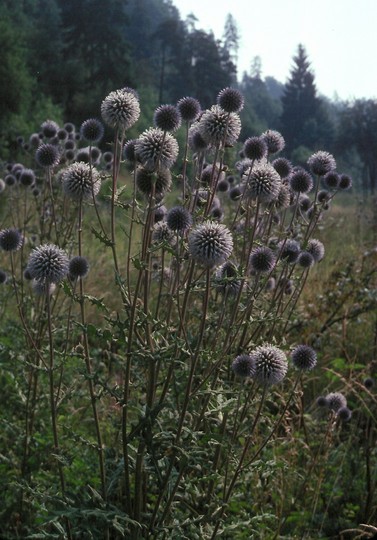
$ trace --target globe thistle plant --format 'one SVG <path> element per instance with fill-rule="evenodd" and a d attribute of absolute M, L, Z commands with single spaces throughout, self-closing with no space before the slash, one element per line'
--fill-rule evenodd
<path fill-rule="evenodd" d="M 23 241 L 23 237 L 21 233 L 18 229 L 14 228 L 8 228 L 0 231 L 0 248 L 5 251 L 10 252 L 17 251 L 22 247 Z"/>
<path fill-rule="evenodd" d="M 262 137 L 265 141 L 267 146 L 268 154 L 274 154 L 279 152 L 284 149 L 285 145 L 285 141 L 283 137 L 280 132 L 273 130 L 266 130 L 262 135 Z"/>
<path fill-rule="evenodd" d="M 234 88 L 227 87 L 220 91 L 217 97 L 217 103 L 222 109 L 228 113 L 237 113 L 243 109 L 244 103 L 244 99 L 242 93 L 238 90 Z"/>
<path fill-rule="evenodd" d="M 297 261 L 298 265 L 305 269 L 307 269 L 311 267 L 315 264 L 315 260 L 312 254 L 307 251 L 302 251 L 299 255 Z"/>
<path fill-rule="evenodd" d="M 106 125 L 113 128 L 124 130 L 128 129 L 138 121 L 140 114 L 140 107 L 138 98 L 136 97 L 134 93 L 128 90 L 117 90 L 110 93 L 103 101 L 101 105 L 101 115 Z"/>
<path fill-rule="evenodd" d="M 31 169 L 24 168 L 21 172 L 20 177 L 20 184 L 26 187 L 28 187 L 34 184 L 36 179 L 34 171 Z"/>
<path fill-rule="evenodd" d="M 63 171 L 61 178 L 62 185 L 64 193 L 69 197 L 77 200 L 84 199 L 89 199 L 98 194 L 101 184 L 100 176 L 97 170 L 86 163 L 80 162 L 75 162 Z"/>
<path fill-rule="evenodd" d="M 309 172 L 301 168 L 299 168 L 294 171 L 289 180 L 291 190 L 295 193 L 307 193 L 311 191 L 313 187 L 313 181 L 312 177 Z"/>
<path fill-rule="evenodd" d="M 323 178 L 323 182 L 324 184 L 328 190 L 334 190 L 338 189 L 340 181 L 340 177 L 338 173 L 335 171 L 329 171 Z"/>
<path fill-rule="evenodd" d="M 124 146 L 123 153 L 124 159 L 129 162 L 134 163 L 136 160 L 136 155 L 135 151 L 136 147 L 136 139 L 130 139 Z"/>
<path fill-rule="evenodd" d="M 45 280 L 41 280 L 33 279 L 31 284 L 32 286 L 33 292 L 38 296 L 46 296 L 47 294 L 50 296 L 54 293 L 56 289 L 56 285 L 54 282 L 50 282 Z"/>
<path fill-rule="evenodd" d="M 247 354 L 241 354 L 234 359 L 232 363 L 232 369 L 235 374 L 239 377 L 243 378 L 252 377 L 255 375 L 255 362 L 253 357 Z"/>
<path fill-rule="evenodd" d="M 171 178 L 171 174 L 169 170 L 161 166 L 157 172 L 153 172 L 148 170 L 143 167 L 138 167 L 136 173 L 136 186 L 138 190 L 142 193 L 147 196 L 151 196 L 154 187 L 154 194 L 156 198 L 160 200 L 164 196 L 166 192 L 170 190 L 172 182 Z"/>
<path fill-rule="evenodd" d="M 159 221 L 154 224 L 152 232 L 152 241 L 158 244 L 162 243 L 167 244 L 173 246 L 176 242 L 176 236 L 174 232 L 168 225 L 166 221 Z"/>
<path fill-rule="evenodd" d="M 352 415 L 352 411 L 346 406 L 342 406 L 337 412 L 337 417 L 343 422 L 347 422 L 351 419 Z"/>
<path fill-rule="evenodd" d="M 180 127 L 181 123 L 181 116 L 178 109 L 173 105 L 160 105 L 156 110 L 154 114 L 154 123 L 155 127 L 164 131 L 176 131 Z"/>
<path fill-rule="evenodd" d="M 59 149 L 57 146 L 49 143 L 45 144 L 41 144 L 37 149 L 35 154 L 35 158 L 38 165 L 44 168 L 50 168 L 54 167 L 58 165 L 61 157 Z"/>
<path fill-rule="evenodd" d="M 258 137 L 254 136 L 247 139 L 246 140 L 243 147 L 243 152 L 245 157 L 252 160 L 260 160 L 266 157 L 268 150 L 266 140 L 262 137 Z"/>
<path fill-rule="evenodd" d="M 295 240 L 291 239 L 287 239 L 286 242 L 282 241 L 277 245 L 280 249 L 280 257 L 288 263 L 293 265 L 297 260 L 300 254 L 301 250 L 299 242 Z"/>
<path fill-rule="evenodd" d="M 339 188 L 341 190 L 347 190 L 351 188 L 352 186 L 352 180 L 350 176 L 346 174 L 342 174 L 340 175 Z"/>
<path fill-rule="evenodd" d="M 89 265 L 88 261 L 85 257 L 81 256 L 76 256 L 71 258 L 69 262 L 68 271 L 70 277 L 74 279 L 83 278 L 87 276 L 89 272 Z"/>
<path fill-rule="evenodd" d="M 80 134 L 82 138 L 89 142 L 94 143 L 98 143 L 102 138 L 104 134 L 104 127 L 102 123 L 98 119 L 94 118 L 91 118 L 84 121 L 81 126 L 80 130 Z"/>
<path fill-rule="evenodd" d="M 67 275 L 69 266 L 69 260 L 65 251 L 53 244 L 44 244 L 32 250 L 29 258 L 27 267 L 31 278 L 41 281 L 45 280 L 50 282 L 57 283 L 59 282 Z"/>
<path fill-rule="evenodd" d="M 47 120 L 41 124 L 41 129 L 44 136 L 51 139 L 52 138 L 56 136 L 59 129 L 59 126 L 55 121 L 51 120 Z"/>
<path fill-rule="evenodd" d="M 263 164 L 259 164 L 253 168 L 250 174 L 247 170 L 244 175 L 244 177 L 249 179 L 246 186 L 246 195 L 253 199 L 257 199 L 261 202 L 267 203 L 277 200 L 281 186 L 281 180 L 279 175 L 269 162 Z"/>
<path fill-rule="evenodd" d="M 192 97 L 184 97 L 179 100 L 177 104 L 177 108 L 180 114 L 183 121 L 188 122 L 192 122 L 196 120 L 199 116 L 201 111 L 201 107 L 199 101 Z"/>
<path fill-rule="evenodd" d="M 228 228 L 224 225 L 216 222 L 206 221 L 192 230 L 189 236 L 188 243 L 189 252 L 192 258 L 199 263 L 207 267 L 217 266 L 225 262 L 231 254 L 233 249 L 233 241 L 232 236 Z"/>
<path fill-rule="evenodd" d="M 306 251 L 310 253 L 313 257 L 315 262 L 318 262 L 322 260 L 325 254 L 325 250 L 324 246 L 322 242 L 316 239 L 310 239 L 307 244 L 306 249 Z"/>
<path fill-rule="evenodd" d="M 338 392 L 334 392 L 327 394 L 326 398 L 328 405 L 329 408 L 335 412 L 338 412 L 342 407 L 346 407 L 347 405 L 347 401 L 345 397 L 342 393 Z"/>
<path fill-rule="evenodd" d="M 250 355 L 255 365 L 255 370 L 254 377 L 262 386 L 268 386 L 279 383 L 284 379 L 288 370 L 288 362 L 285 353 L 280 349 L 272 345 L 264 345 L 256 348 Z"/>
<path fill-rule="evenodd" d="M 282 157 L 275 159 L 272 163 L 272 165 L 278 173 L 282 179 L 288 178 L 292 172 L 293 167 L 291 162 L 288 159 Z"/>
<path fill-rule="evenodd" d="M 276 263 L 276 258 L 274 252 L 269 247 L 265 246 L 260 246 L 253 249 L 250 255 L 249 260 L 249 268 L 252 273 L 259 274 L 265 274 L 271 272 L 274 267 Z"/>
<path fill-rule="evenodd" d="M 303 371 L 309 371 L 313 369 L 316 365 L 317 361 L 317 355 L 313 348 L 307 345 L 302 344 L 295 347 L 291 354 L 291 359 L 293 364 L 298 370 Z"/>
<path fill-rule="evenodd" d="M 171 168 L 178 156 L 178 144 L 175 138 L 169 133 L 165 133 L 161 129 L 155 128 L 151 128 L 142 133 L 135 143 L 135 152 L 137 157 L 140 161 L 147 169 L 154 170 L 158 164 L 166 168 Z"/>
<path fill-rule="evenodd" d="M 198 128 L 201 136 L 207 143 L 216 146 L 222 143 L 228 146 L 232 146 L 237 140 L 240 134 L 241 128 L 241 122 L 238 114 L 233 112 L 229 113 L 225 111 L 218 105 L 213 105 L 210 109 L 206 110 L 202 115 L 198 124 Z"/>
<path fill-rule="evenodd" d="M 197 123 L 196 123 L 190 127 L 188 135 L 188 142 L 189 146 L 194 153 L 197 153 L 206 151 L 209 145 L 204 139 L 200 133 L 199 128 Z"/>
<path fill-rule="evenodd" d="M 374 379 L 371 377 L 367 377 L 364 381 L 364 386 L 369 390 L 373 388 L 375 383 Z"/>
<path fill-rule="evenodd" d="M 166 218 L 166 222 L 168 226 L 171 230 L 176 232 L 180 234 L 184 234 L 192 225 L 192 216 L 188 210 L 184 207 L 180 206 L 177 206 L 170 209 L 167 214 Z"/>
<path fill-rule="evenodd" d="M 336 169 L 336 162 L 333 156 L 329 153 L 325 151 L 318 151 L 309 157 L 307 162 L 310 169 L 313 174 L 320 176 L 324 176 L 328 172 Z"/>
<path fill-rule="evenodd" d="M 241 280 L 238 274 L 238 271 L 236 267 L 233 262 L 227 261 L 218 267 L 216 271 L 214 279 L 217 291 L 225 295 L 233 296 L 237 295 L 241 286 Z"/>

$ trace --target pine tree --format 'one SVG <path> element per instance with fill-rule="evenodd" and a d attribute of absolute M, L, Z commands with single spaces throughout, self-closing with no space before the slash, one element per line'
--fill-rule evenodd
<path fill-rule="evenodd" d="M 313 73 L 310 69 L 310 63 L 303 45 L 298 45 L 298 54 L 293 58 L 294 64 L 290 76 L 285 86 L 282 98 L 283 111 L 281 117 L 281 129 L 286 141 L 287 150 L 291 151 L 299 145 L 304 145 L 310 147 L 314 144 L 312 138 L 307 132 L 306 125 L 312 124 L 315 119 L 318 112 L 320 102 L 317 96 L 317 92 Z"/>
<path fill-rule="evenodd" d="M 237 67 L 239 44 L 240 36 L 237 24 L 233 16 L 229 12 L 228 14 L 225 23 L 223 35 L 223 45 L 225 50 L 228 54 L 231 62 Z M 236 71 L 234 77 L 236 82 Z"/>

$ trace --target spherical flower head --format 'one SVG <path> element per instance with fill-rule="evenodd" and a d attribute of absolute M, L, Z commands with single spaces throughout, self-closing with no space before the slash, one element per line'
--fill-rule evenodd
<path fill-rule="evenodd" d="M 364 386 L 369 390 L 374 387 L 375 382 L 373 378 L 371 377 L 367 377 L 364 381 Z"/>
<path fill-rule="evenodd" d="M 346 407 L 347 405 L 347 401 L 344 395 L 339 392 L 333 392 L 328 394 L 327 394 L 326 398 L 328 405 L 329 408 L 335 412 L 338 412 L 342 407 Z"/>
<path fill-rule="evenodd" d="M 279 174 L 278 174 L 270 163 L 262 163 L 255 166 L 249 175 L 248 169 L 244 174 L 244 178 L 248 180 L 246 187 L 246 195 L 253 199 L 257 199 L 261 202 L 268 203 L 274 201 L 278 198 L 281 186 L 281 182 Z"/>
<path fill-rule="evenodd" d="M 32 133 L 29 138 L 29 142 L 30 146 L 35 147 L 39 146 L 41 140 L 38 134 L 36 133 Z"/>
<path fill-rule="evenodd" d="M 289 180 L 291 190 L 295 193 L 306 193 L 310 192 L 313 187 L 313 181 L 312 177 L 309 172 L 302 168 L 297 168 L 293 173 Z"/>
<path fill-rule="evenodd" d="M 20 184 L 26 187 L 28 187 L 34 184 L 35 182 L 35 174 L 33 170 L 31 169 L 25 168 L 21 171 L 20 178 Z"/>
<path fill-rule="evenodd" d="M 331 197 L 331 195 L 329 191 L 325 190 L 320 190 L 317 195 L 317 201 L 322 204 L 323 204 L 329 201 Z"/>
<path fill-rule="evenodd" d="M 7 275 L 5 271 L 4 273 L 4 271 L 0 269 L 0 284 L 5 284 L 7 281 Z"/>
<path fill-rule="evenodd" d="M 232 201 L 236 201 L 240 199 L 242 196 L 242 190 L 239 186 L 235 186 L 229 190 L 229 196 Z"/>
<path fill-rule="evenodd" d="M 284 379 L 288 369 L 288 362 L 285 353 L 280 349 L 271 345 L 264 345 L 256 348 L 250 355 L 255 363 L 255 371 L 254 378 L 262 385 L 267 386 L 279 383 Z"/>
<path fill-rule="evenodd" d="M 233 241 L 232 236 L 228 228 L 224 225 L 216 222 L 206 221 L 195 228 L 189 235 L 188 244 L 189 252 L 194 260 L 207 267 L 216 266 L 225 262 L 231 254 L 233 249 Z"/>
<path fill-rule="evenodd" d="M 125 130 L 129 128 L 136 123 L 140 115 L 140 108 L 139 101 L 133 92 L 125 90 L 117 90 L 110 93 L 103 101 L 101 105 L 101 114 L 105 124 L 113 128 Z"/>
<path fill-rule="evenodd" d="M 324 176 L 328 172 L 336 169 L 336 162 L 333 156 L 329 153 L 325 151 L 318 151 L 309 157 L 307 162 L 312 173 L 320 176 Z"/>
<path fill-rule="evenodd" d="M 69 134 L 73 134 L 75 132 L 75 128 L 76 129 L 74 124 L 70 122 L 68 122 L 64 124 L 64 128 L 68 133 Z"/>
<path fill-rule="evenodd" d="M 108 164 L 108 163 L 112 163 L 113 159 L 113 153 L 110 151 L 106 151 L 108 152 L 104 152 L 102 157 L 104 162 Z"/>
<path fill-rule="evenodd" d="M 351 419 L 352 415 L 352 411 L 346 406 L 342 406 L 337 412 L 337 415 L 340 419 L 343 422 L 347 422 Z"/>
<path fill-rule="evenodd" d="M 338 173 L 335 171 L 328 171 L 323 178 L 323 182 L 327 189 L 331 190 L 335 190 L 338 189 L 340 181 L 340 177 Z"/>
<path fill-rule="evenodd" d="M 155 223 L 161 221 L 165 219 L 167 213 L 167 209 L 166 206 L 162 205 L 161 205 L 156 208 L 155 207 L 154 216 L 154 221 Z"/>
<path fill-rule="evenodd" d="M 53 244 L 43 244 L 32 251 L 29 258 L 27 267 L 32 278 L 40 281 L 47 280 L 45 281 L 56 283 L 62 280 L 68 274 L 69 261 L 68 257 L 64 250 Z"/>
<path fill-rule="evenodd" d="M 176 242 L 176 236 L 174 232 L 168 225 L 165 221 L 159 221 L 154 224 L 152 232 L 152 242 L 159 244 L 164 243 L 173 246 Z"/>
<path fill-rule="evenodd" d="M 95 143 L 99 142 L 102 138 L 104 134 L 104 127 L 102 123 L 98 119 L 94 118 L 91 118 L 86 120 L 81 124 L 80 133 L 82 138 L 89 142 Z"/>
<path fill-rule="evenodd" d="M 81 256 L 76 256 L 71 258 L 69 262 L 68 272 L 70 277 L 74 279 L 86 277 L 89 271 L 89 265 L 88 261 L 85 257 Z"/>
<path fill-rule="evenodd" d="M 236 113 L 242 110 L 244 103 L 244 99 L 242 93 L 238 90 L 234 88 L 228 87 L 220 91 L 217 97 L 217 103 L 222 109 L 228 113 Z"/>
<path fill-rule="evenodd" d="M 241 122 L 238 114 L 233 112 L 229 113 L 225 111 L 218 105 L 213 105 L 211 108 L 206 110 L 201 117 L 198 126 L 199 131 L 202 137 L 208 144 L 217 145 L 223 143 L 228 146 L 232 146 L 237 140 L 240 134 L 241 128 Z"/>
<path fill-rule="evenodd" d="M 272 165 L 278 173 L 282 179 L 289 177 L 292 172 L 293 167 L 291 162 L 288 159 L 282 157 L 275 159 L 272 163 Z"/>
<path fill-rule="evenodd" d="M 281 251 L 280 255 L 283 260 L 290 264 L 294 264 L 297 260 L 301 251 L 300 244 L 295 240 L 291 239 L 287 239 L 285 242 L 281 241 L 278 245 Z"/>
<path fill-rule="evenodd" d="M 275 207 L 277 210 L 281 210 L 287 208 L 291 205 L 292 193 L 288 184 L 284 183 L 281 183 L 279 193 L 277 198 L 274 202 Z"/>
<path fill-rule="evenodd" d="M 158 164 L 166 168 L 171 168 L 178 156 L 178 144 L 176 140 L 172 135 L 157 128 L 151 128 L 142 133 L 135 143 L 135 152 L 137 157 L 145 167 L 151 170 L 154 170 Z"/>
<path fill-rule="evenodd" d="M 0 231 L 0 248 L 5 251 L 10 252 L 19 250 L 22 246 L 23 242 L 23 237 L 19 230 L 15 228 L 9 228 Z"/>
<path fill-rule="evenodd" d="M 246 354 L 241 354 L 236 357 L 232 363 L 232 369 L 235 374 L 236 375 L 242 378 L 253 377 L 255 374 L 255 364 L 254 360 L 250 355 Z"/>
<path fill-rule="evenodd" d="M 228 295 L 233 296 L 237 295 L 241 286 L 241 280 L 238 274 L 236 266 L 230 261 L 226 261 L 225 263 L 218 267 L 215 274 L 215 278 L 216 290 L 224 295 Z"/>
<path fill-rule="evenodd" d="M 142 167 L 138 167 L 136 173 L 136 185 L 138 190 L 142 193 L 147 196 L 151 196 L 154 187 L 154 194 L 156 198 L 160 200 L 164 196 L 166 192 L 170 190 L 172 182 L 170 170 L 163 167 L 160 167 L 158 171 L 154 172 L 148 170 Z"/>
<path fill-rule="evenodd" d="M 267 144 L 264 138 L 255 136 L 247 139 L 244 144 L 243 149 L 243 153 L 246 158 L 253 160 L 260 160 L 266 157 L 268 149 L 267 148 Z"/>
<path fill-rule="evenodd" d="M 307 251 L 302 251 L 299 255 L 298 259 L 297 260 L 298 265 L 305 269 L 307 269 L 311 267 L 315 264 L 315 261 L 313 255 Z"/>
<path fill-rule="evenodd" d="M 63 128 L 59 128 L 59 129 L 57 133 L 57 137 L 59 141 L 65 141 L 68 137 L 68 132 Z"/>
<path fill-rule="evenodd" d="M 267 145 L 268 154 L 274 154 L 279 152 L 284 149 L 285 145 L 285 141 L 283 137 L 280 132 L 273 130 L 266 130 L 262 135 L 262 137 L 265 141 Z"/>
<path fill-rule="evenodd" d="M 38 165 L 45 168 L 49 168 L 54 167 L 58 165 L 60 161 L 60 152 L 58 147 L 52 144 L 49 143 L 45 144 L 41 144 L 37 149 L 35 154 L 35 158 Z"/>
<path fill-rule="evenodd" d="M 307 345 L 302 344 L 295 347 L 291 354 L 291 359 L 294 366 L 299 370 L 304 371 L 308 371 L 312 370 L 315 366 L 317 362 L 317 355 L 313 348 Z"/>
<path fill-rule="evenodd" d="M 164 131 L 176 131 L 180 127 L 181 123 L 181 117 L 179 112 L 177 108 L 173 105 L 161 105 L 155 110 L 154 117 L 154 126 Z"/>
<path fill-rule="evenodd" d="M 48 138 L 52 138 L 56 136 L 59 129 L 59 126 L 55 121 L 51 120 L 47 120 L 41 124 L 41 129 L 44 136 Z"/>
<path fill-rule="evenodd" d="M 180 234 L 184 234 L 192 225 L 192 216 L 188 210 L 184 207 L 180 206 L 177 206 L 170 209 L 167 214 L 166 218 L 166 222 L 168 226 L 172 231 L 176 231 Z"/>
<path fill-rule="evenodd" d="M 33 279 L 32 282 L 32 288 L 34 293 L 38 296 L 46 296 L 47 294 L 50 296 L 55 292 L 56 288 L 56 284 L 52 282 L 49 282 L 45 280 L 41 280 Z"/>
<path fill-rule="evenodd" d="M 16 175 L 11 174 L 7 174 L 4 178 L 4 183 L 8 186 L 10 187 L 16 184 L 17 180 L 15 176 Z"/>
<path fill-rule="evenodd" d="M 249 270 L 257 274 L 263 274 L 271 272 L 274 267 L 276 262 L 276 258 L 274 253 L 269 247 L 265 246 L 260 246 L 253 249 L 250 255 L 249 262 Z"/>
<path fill-rule="evenodd" d="M 311 205 L 311 201 L 309 197 L 305 194 L 300 194 L 298 202 L 299 207 L 303 212 L 307 212 L 309 209 Z"/>
<path fill-rule="evenodd" d="M 329 404 L 327 398 L 324 396 L 319 396 L 316 400 L 316 405 L 320 407 L 328 407 Z"/>
<path fill-rule="evenodd" d="M 316 239 L 310 239 L 306 247 L 306 251 L 310 253 L 313 257 L 316 263 L 322 260 L 325 254 L 325 250 L 324 246 L 322 242 Z"/>
<path fill-rule="evenodd" d="M 343 190 L 347 190 L 351 188 L 352 186 L 352 180 L 350 176 L 346 174 L 341 174 L 340 177 L 339 185 L 339 189 Z"/>
<path fill-rule="evenodd" d="M 201 111 L 201 107 L 199 101 L 192 97 L 184 97 L 179 100 L 177 104 L 177 108 L 181 116 L 182 120 L 188 122 L 192 122 L 196 120 L 199 116 Z"/>
<path fill-rule="evenodd" d="M 217 191 L 223 193 L 227 192 L 229 188 L 229 183 L 227 179 L 225 178 L 221 179 L 220 179 L 217 184 Z"/>
<path fill-rule="evenodd" d="M 188 143 L 191 150 L 196 153 L 206 151 L 209 145 L 204 139 L 200 133 L 199 128 L 197 122 L 190 127 L 188 135 Z"/>
<path fill-rule="evenodd" d="M 130 139 L 124 146 L 123 153 L 124 159 L 129 162 L 134 163 L 136 160 L 136 155 L 135 151 L 136 145 L 136 139 Z"/>
<path fill-rule="evenodd" d="M 64 193 L 69 197 L 77 200 L 84 199 L 89 199 L 98 194 L 101 184 L 100 175 L 96 169 L 83 162 L 75 162 L 63 171 L 61 178 Z"/>

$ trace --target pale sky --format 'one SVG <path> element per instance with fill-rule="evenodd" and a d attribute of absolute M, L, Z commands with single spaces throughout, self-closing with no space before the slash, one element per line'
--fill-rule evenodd
<path fill-rule="evenodd" d="M 337 96 L 342 100 L 358 98 L 377 98 L 377 0 L 183 0 L 172 0 L 178 9 L 183 20 L 191 12 L 197 17 L 196 29 L 212 30 L 217 39 L 222 37 L 227 13 L 231 13 L 237 22 L 240 35 L 240 44 L 238 66 L 239 78 L 244 71 L 248 71 L 253 57 L 260 56 L 262 63 L 262 77 L 271 75 L 284 84 L 289 75 L 292 64 L 292 58 L 296 53 L 298 44 L 302 43 L 306 49 L 314 73 L 318 92 L 332 99 Z"/>

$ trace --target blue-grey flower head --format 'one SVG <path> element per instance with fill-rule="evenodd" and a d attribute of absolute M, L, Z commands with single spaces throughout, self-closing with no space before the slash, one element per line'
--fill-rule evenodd
<path fill-rule="evenodd" d="M 306 193 L 310 192 L 313 187 L 313 181 L 312 177 L 309 172 L 302 168 L 298 167 L 294 171 L 289 179 L 290 186 L 291 190 L 295 193 Z"/>
<path fill-rule="evenodd" d="M 264 138 L 262 137 L 253 136 L 248 138 L 245 142 L 243 148 L 243 153 L 246 158 L 253 160 L 260 160 L 265 157 L 266 157 L 268 149 L 267 148 L 267 144 Z"/>
<path fill-rule="evenodd" d="M 250 355 L 255 363 L 255 371 L 254 378 L 262 385 L 271 385 L 279 383 L 284 379 L 288 369 L 288 362 L 285 353 L 280 349 L 272 345 L 258 346 Z"/>
<path fill-rule="evenodd" d="M 68 270 L 69 272 L 69 276 L 74 279 L 86 277 L 89 271 L 89 265 L 88 261 L 85 257 L 81 256 L 75 256 L 70 259 L 69 264 Z"/>
<path fill-rule="evenodd" d="M 348 406 L 347 405 L 347 400 L 346 398 L 342 393 L 338 392 L 334 392 L 327 394 L 326 398 L 328 405 L 329 408 L 335 412 L 337 412 L 340 408 Z"/>
<path fill-rule="evenodd" d="M 22 246 L 23 242 L 23 237 L 21 233 L 18 229 L 14 228 L 8 228 L 0 231 L 0 247 L 2 250 L 10 252 L 19 250 Z"/>
<path fill-rule="evenodd" d="M 165 221 L 159 221 L 154 224 L 152 231 L 152 242 L 159 244 L 163 243 L 173 246 L 176 242 L 176 236 L 175 232 L 171 229 Z"/>
<path fill-rule="evenodd" d="M 55 121 L 51 120 L 45 120 L 41 125 L 41 129 L 44 136 L 48 138 L 52 138 L 55 137 L 59 129 L 59 126 Z"/>
<path fill-rule="evenodd" d="M 207 267 L 216 266 L 226 261 L 232 253 L 233 247 L 233 241 L 232 236 L 228 228 L 224 225 L 217 222 L 207 221 L 194 228 L 189 235 L 188 246 L 190 254 L 194 260 Z"/>
<path fill-rule="evenodd" d="M 136 185 L 138 190 L 146 196 L 150 196 L 154 189 L 154 195 L 159 201 L 164 196 L 166 192 L 170 190 L 172 183 L 170 170 L 164 167 L 160 167 L 157 171 L 154 172 L 139 166 L 136 171 Z"/>
<path fill-rule="evenodd" d="M 180 127 L 181 123 L 181 116 L 178 109 L 173 105 L 161 105 L 155 110 L 154 117 L 154 125 L 163 131 L 176 131 Z"/>
<path fill-rule="evenodd" d="M 289 177 L 291 173 L 293 168 L 292 164 L 288 159 L 281 157 L 279 157 L 272 162 L 272 165 L 278 173 L 282 179 L 288 178 Z"/>
<path fill-rule="evenodd" d="M 347 406 L 343 406 L 345 407 L 341 407 L 337 412 L 337 415 L 342 422 L 347 422 L 351 419 L 352 415 L 352 412 Z"/>
<path fill-rule="evenodd" d="M 250 174 L 248 170 L 245 170 L 244 179 L 249 178 L 246 187 L 246 195 L 253 199 L 257 199 L 261 202 L 268 203 L 277 200 L 281 187 L 281 180 L 279 175 L 270 163 L 261 163 L 254 166 Z"/>
<path fill-rule="evenodd" d="M 191 214 L 185 207 L 177 206 L 170 209 L 167 213 L 166 222 L 169 228 L 173 231 L 183 234 L 191 227 L 193 219 Z"/>
<path fill-rule="evenodd" d="M 233 296 L 237 295 L 240 289 L 242 282 L 236 266 L 231 261 L 227 261 L 219 266 L 216 271 L 214 280 L 217 291 L 225 295 L 229 296 Z"/>
<path fill-rule="evenodd" d="M 318 151 L 309 157 L 307 162 L 312 173 L 317 175 L 322 176 L 331 171 L 336 169 L 336 162 L 333 156 L 329 153 L 325 151 Z"/>
<path fill-rule="evenodd" d="M 303 344 L 295 347 L 291 354 L 292 364 L 298 369 L 302 371 L 308 371 L 312 370 L 315 366 L 317 362 L 317 355 L 314 349 L 307 345 Z"/>
<path fill-rule="evenodd" d="M 201 111 L 201 107 L 199 101 L 192 97 L 183 97 L 178 101 L 177 106 L 178 110 L 180 113 L 182 120 L 188 122 L 192 122 L 196 120 L 199 116 Z"/>
<path fill-rule="evenodd" d="M 253 357 L 247 354 L 241 354 L 236 357 L 232 363 L 232 369 L 235 374 L 241 378 L 252 377 L 255 375 L 255 363 Z"/>
<path fill-rule="evenodd" d="M 206 110 L 202 115 L 198 123 L 198 129 L 203 139 L 208 143 L 215 146 L 221 143 L 231 146 L 236 142 L 240 134 L 241 128 L 241 122 L 238 114 L 233 112 L 229 113 L 225 111 L 218 105 L 213 105 L 211 108 Z"/>
<path fill-rule="evenodd" d="M 98 119 L 92 118 L 86 120 L 81 124 L 80 133 L 82 138 L 89 142 L 99 142 L 102 138 L 104 134 L 104 127 L 102 123 Z"/>
<path fill-rule="evenodd" d="M 84 199 L 89 199 L 98 194 L 101 186 L 101 181 L 100 176 L 97 170 L 86 163 L 80 162 L 75 162 L 63 171 L 61 178 L 64 193 L 69 197 L 77 200 Z"/>
<path fill-rule="evenodd" d="M 135 152 L 137 157 L 144 166 L 150 170 L 154 170 L 158 164 L 168 169 L 172 167 L 178 156 L 178 144 L 175 138 L 169 133 L 156 128 L 150 128 L 142 133 L 135 143 Z"/>
<path fill-rule="evenodd" d="M 318 262 L 322 260 L 325 254 L 325 250 L 324 246 L 322 242 L 316 239 L 310 239 L 307 244 L 306 249 L 306 251 L 310 253 L 313 257 L 315 262 Z"/>
<path fill-rule="evenodd" d="M 227 87 L 220 91 L 217 97 L 217 103 L 222 109 L 228 113 L 236 113 L 242 110 L 244 103 L 244 99 L 242 93 L 238 89 Z"/>
<path fill-rule="evenodd" d="M 269 247 L 265 246 L 258 246 L 252 250 L 249 260 L 249 269 L 256 274 L 260 274 L 267 273 L 271 272 L 274 267 L 276 262 L 276 258 L 274 253 Z"/>
<path fill-rule="evenodd" d="M 287 239 L 286 241 L 282 241 L 277 245 L 280 249 L 281 253 L 280 255 L 283 260 L 290 264 L 294 264 L 297 260 L 301 251 L 300 244 L 296 240 L 292 239 Z"/>
<path fill-rule="evenodd" d="M 59 164 L 61 156 L 58 146 L 48 143 L 44 144 L 41 144 L 37 149 L 35 154 L 35 158 L 38 165 L 45 168 L 49 168 L 57 166 Z"/>
<path fill-rule="evenodd" d="M 53 244 L 43 244 L 32 251 L 29 258 L 27 267 L 31 278 L 41 281 L 42 280 L 46 280 L 50 282 L 56 283 L 62 280 L 68 273 L 69 260 L 65 251 Z"/>
<path fill-rule="evenodd" d="M 261 136 L 265 141 L 267 145 L 268 154 L 274 154 L 279 152 L 284 149 L 285 145 L 285 141 L 283 137 L 280 132 L 273 130 L 266 130 Z"/>
<path fill-rule="evenodd" d="M 101 114 L 104 121 L 108 126 L 125 130 L 129 128 L 136 123 L 140 115 L 140 106 L 138 98 L 136 97 L 134 93 L 128 90 L 117 90 L 110 93 L 103 101 L 101 105 Z"/>

